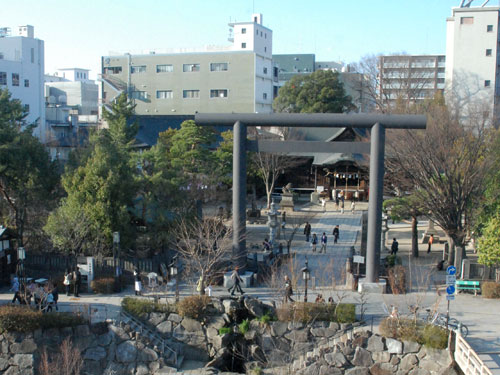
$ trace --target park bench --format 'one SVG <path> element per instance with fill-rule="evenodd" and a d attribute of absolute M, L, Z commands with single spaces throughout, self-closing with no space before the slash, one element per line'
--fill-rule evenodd
<path fill-rule="evenodd" d="M 456 283 L 456 289 L 457 293 L 463 290 L 472 290 L 474 291 L 474 295 L 477 295 L 477 291 L 481 291 L 480 285 L 480 281 L 462 280 L 457 280 Z"/>

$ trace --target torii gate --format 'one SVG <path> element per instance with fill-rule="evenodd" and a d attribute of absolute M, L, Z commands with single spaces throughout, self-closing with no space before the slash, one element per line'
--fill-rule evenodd
<path fill-rule="evenodd" d="M 380 260 L 384 164 L 385 142 L 385 128 L 404 129 L 426 129 L 426 117 L 422 115 L 345 114 L 286 114 L 282 113 L 272 114 L 245 113 L 239 114 L 216 114 L 196 113 L 195 122 L 199 125 L 212 125 L 233 126 L 233 255 L 236 266 L 245 267 L 247 256 L 245 235 L 246 231 L 246 150 L 275 153 L 299 152 L 330 153 L 338 152 L 347 153 L 361 153 L 366 154 L 370 149 L 370 172 L 366 272 L 367 281 L 372 283 L 377 281 Z M 253 141 L 247 140 L 247 126 L 268 126 L 291 127 L 320 128 L 371 128 L 371 142 L 323 142 L 301 141 Z"/>

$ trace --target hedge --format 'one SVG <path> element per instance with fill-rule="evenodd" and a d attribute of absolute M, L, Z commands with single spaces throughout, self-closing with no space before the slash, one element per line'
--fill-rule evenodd
<path fill-rule="evenodd" d="M 344 323 L 350 323 L 355 322 L 356 318 L 355 313 L 355 304 L 341 304 L 337 305 L 333 304 L 298 302 L 291 304 L 286 304 L 277 309 L 277 316 L 279 321 L 298 321 L 306 323 L 313 321 L 324 321 Z"/>
<path fill-rule="evenodd" d="M 449 334 L 447 330 L 441 327 L 419 321 L 416 322 L 412 319 L 398 319 L 387 317 L 381 323 L 379 329 L 380 332 L 383 336 L 400 340 L 418 342 L 418 343 L 431 348 L 442 349 L 447 348 Z"/>

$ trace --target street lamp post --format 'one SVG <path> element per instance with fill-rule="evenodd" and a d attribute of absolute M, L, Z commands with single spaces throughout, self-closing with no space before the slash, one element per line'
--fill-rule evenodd
<path fill-rule="evenodd" d="M 305 266 L 302 270 L 302 275 L 303 279 L 305 282 L 305 287 L 304 302 L 307 302 L 308 283 L 308 281 L 310 278 L 310 271 L 308 267 L 308 263 L 307 256 L 305 262 Z"/>
<path fill-rule="evenodd" d="M 20 285 L 23 286 L 25 285 L 25 270 L 24 261 L 26 258 L 26 253 L 24 247 L 18 247 L 18 253 L 19 269 L 21 278 Z"/>
<path fill-rule="evenodd" d="M 179 300 L 179 287 L 178 272 L 178 268 L 175 260 L 171 265 L 170 268 L 170 273 L 171 277 L 175 277 L 176 283 L 175 297 L 175 301 L 178 302 Z"/>
<path fill-rule="evenodd" d="M 120 233 L 118 232 L 113 232 L 113 249 L 115 276 L 115 285 L 118 292 L 121 292 L 121 288 L 120 277 L 121 273 L 120 266 Z"/>

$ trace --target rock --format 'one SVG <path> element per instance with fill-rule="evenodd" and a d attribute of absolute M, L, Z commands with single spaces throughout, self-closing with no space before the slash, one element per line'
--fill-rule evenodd
<path fill-rule="evenodd" d="M 369 369 L 365 367 L 356 367 L 346 370 L 345 375 L 369 375 Z"/>
<path fill-rule="evenodd" d="M 391 357 L 390 353 L 384 351 L 382 352 L 373 352 L 372 354 L 372 358 L 375 363 L 387 363 L 390 361 Z"/>
<path fill-rule="evenodd" d="M 1 346 L 1 351 L 3 354 L 7 354 L 9 350 L 9 345 L 8 341 L 4 340 L 6 341 L 2 341 Z"/>
<path fill-rule="evenodd" d="M 202 331 L 202 327 L 200 322 L 196 320 L 189 318 L 184 318 L 181 323 L 182 326 L 184 327 L 186 331 L 191 332 L 198 332 Z"/>
<path fill-rule="evenodd" d="M 352 347 L 360 347 L 365 348 L 367 344 L 368 338 L 365 336 L 356 336 L 352 341 Z"/>
<path fill-rule="evenodd" d="M 437 372 L 441 370 L 442 369 L 442 365 L 438 362 L 432 360 L 426 357 L 425 359 L 420 360 L 419 364 L 419 368 L 431 372 Z"/>
<path fill-rule="evenodd" d="M 155 375 L 166 374 L 173 374 L 177 373 L 177 369 L 173 367 L 165 366 L 161 368 L 154 372 Z"/>
<path fill-rule="evenodd" d="M 260 317 L 264 315 L 269 310 L 269 306 L 265 305 L 260 301 L 258 299 L 252 298 L 246 298 L 244 301 L 244 305 L 249 312 L 251 314 L 256 317 Z"/>
<path fill-rule="evenodd" d="M 374 365 L 370 367 L 370 374 L 373 375 L 390 375 L 394 374 L 394 367 L 388 363 L 375 363 Z"/>
<path fill-rule="evenodd" d="M 400 359 L 398 355 L 392 355 L 392 357 L 390 361 L 390 364 L 394 366 L 396 366 L 400 363 Z M 389 352 L 388 354 L 390 355 Z"/>
<path fill-rule="evenodd" d="M 78 337 L 86 336 L 90 335 L 90 330 L 88 325 L 79 325 L 74 328 L 75 334 L 75 336 L 80 336 Z"/>
<path fill-rule="evenodd" d="M 136 367 L 135 374 L 136 375 L 146 375 L 150 374 L 149 369 L 147 365 L 143 363 L 138 363 Z"/>
<path fill-rule="evenodd" d="M 24 375 L 24 371 L 22 371 L 16 366 L 11 366 L 2 374 L 5 375 Z M 31 368 L 31 374 L 33 374 L 33 370 Z M 24 369 L 27 370 L 29 369 Z"/>
<path fill-rule="evenodd" d="M 10 345 L 10 352 L 14 354 L 29 354 L 34 353 L 37 349 L 37 345 L 33 339 L 26 339 L 19 343 L 14 343 Z"/>
<path fill-rule="evenodd" d="M 363 348 L 358 346 L 355 351 L 354 357 L 352 361 L 352 365 L 359 366 L 368 367 L 374 364 L 373 363 L 372 357 L 370 352 Z"/>
<path fill-rule="evenodd" d="M 239 307 L 238 303 L 235 300 L 231 299 L 225 299 L 224 301 L 223 299 L 223 304 L 225 313 L 229 315 L 231 317 Z"/>
<path fill-rule="evenodd" d="M 124 365 L 114 362 L 109 362 L 103 373 L 104 374 L 120 375 L 125 374 L 125 369 Z"/>
<path fill-rule="evenodd" d="M 399 370 L 408 372 L 415 367 L 418 363 L 419 362 L 417 356 L 414 354 L 406 354 L 402 359 L 399 366 Z"/>
<path fill-rule="evenodd" d="M 379 352 L 384 351 L 385 347 L 382 336 L 377 335 L 372 335 L 368 340 L 367 346 L 367 350 L 373 353 L 374 352 Z"/>
<path fill-rule="evenodd" d="M 309 340 L 309 331 L 308 327 L 303 329 L 293 330 L 285 335 L 285 337 L 293 342 L 308 342 Z"/>
<path fill-rule="evenodd" d="M 342 347 L 342 353 L 347 357 L 349 357 L 353 355 L 354 354 L 354 350 L 352 346 L 348 345 L 346 345 Z"/>
<path fill-rule="evenodd" d="M 260 346 L 256 345 L 250 345 L 249 350 L 250 359 L 254 361 L 263 362 L 267 361 L 266 360 L 266 357 Z"/>
<path fill-rule="evenodd" d="M 166 335 L 170 335 L 172 332 L 172 321 L 168 320 L 157 325 L 156 330 L 161 333 Z"/>
<path fill-rule="evenodd" d="M 123 341 L 128 340 L 129 336 L 128 335 L 123 328 L 114 325 L 110 325 L 109 328 L 113 335 L 119 339 L 119 341 Z"/>
<path fill-rule="evenodd" d="M 420 368 L 416 368 L 412 370 L 407 374 L 412 375 L 430 375 L 430 372 L 428 370 Z"/>
<path fill-rule="evenodd" d="M 141 350 L 140 350 L 138 354 L 138 358 L 137 360 L 141 362 L 150 362 L 157 361 L 158 359 L 158 354 L 153 350 L 149 348 L 145 348 Z"/>
<path fill-rule="evenodd" d="M 102 370 L 100 362 L 95 361 L 91 360 L 84 360 L 83 362 L 82 375 L 84 374 L 86 375 L 101 374 Z"/>
<path fill-rule="evenodd" d="M 9 364 L 17 366 L 21 369 L 25 369 L 29 367 L 32 367 L 34 362 L 34 358 L 33 354 L 15 354 L 14 356 L 9 359 Z"/>
<path fill-rule="evenodd" d="M 156 362 L 150 362 L 148 366 L 151 373 L 156 373 L 156 372 L 160 367 L 160 365 L 158 361 L 154 361 Z"/>
<path fill-rule="evenodd" d="M 118 362 L 125 363 L 135 362 L 137 355 L 137 349 L 132 341 L 125 341 L 117 346 L 116 349 L 116 359 Z"/>
<path fill-rule="evenodd" d="M 412 341 L 403 341 L 403 352 L 404 354 L 411 353 L 416 353 L 420 351 L 421 346 L 419 343 Z"/>
<path fill-rule="evenodd" d="M 329 327 L 329 328 L 334 330 L 337 331 L 340 329 L 340 325 L 338 323 L 334 322 L 330 322 Z"/>
<path fill-rule="evenodd" d="M 327 363 L 331 366 L 340 367 L 344 367 L 348 362 L 346 358 L 343 353 L 339 352 L 334 352 L 336 353 L 326 353 L 324 357 Z"/>
<path fill-rule="evenodd" d="M 226 323 L 223 317 L 219 315 L 220 316 L 215 316 L 210 318 L 210 319 L 207 323 L 207 328 L 213 328 L 217 330 L 217 331 L 221 328 L 225 326 Z"/>
<path fill-rule="evenodd" d="M 399 341 L 394 339 L 388 338 L 386 338 L 387 351 L 392 354 L 402 354 L 403 352 L 403 347 L 402 342 Z"/>
<path fill-rule="evenodd" d="M 168 321 L 170 321 L 178 324 L 182 321 L 182 317 L 179 315 L 175 313 L 171 313 L 168 317 Z"/>
<path fill-rule="evenodd" d="M 109 332 L 105 333 L 98 336 L 97 337 L 95 341 L 95 344 L 101 346 L 107 346 L 111 343 L 112 339 L 112 334 Z"/>
<path fill-rule="evenodd" d="M 270 327 L 271 325 L 271 334 L 274 336 L 282 336 L 286 333 L 288 328 L 288 324 L 287 322 L 283 322 L 275 321 L 276 322 L 271 322 Z"/>
<path fill-rule="evenodd" d="M 90 348 L 88 348 L 85 352 L 85 353 L 83 357 L 85 360 L 99 361 L 103 359 L 107 356 L 106 350 L 102 347 L 98 346 Z"/>
<path fill-rule="evenodd" d="M 91 346 L 94 340 L 94 337 L 89 335 L 90 336 L 85 336 L 81 337 L 77 336 L 74 336 L 73 343 L 74 347 L 78 349 L 82 352 L 84 351 Z"/>
<path fill-rule="evenodd" d="M 438 371 L 438 375 L 458 375 L 457 371 L 452 367 L 454 366 L 449 366 L 451 367 L 448 367 L 439 372 Z"/>
<path fill-rule="evenodd" d="M 245 340 L 250 341 L 256 340 L 255 339 L 257 335 L 257 332 L 255 330 L 251 329 L 244 334 L 244 336 Z"/>
<path fill-rule="evenodd" d="M 295 355 L 298 353 L 304 353 L 310 351 L 314 346 L 314 344 L 310 342 L 295 342 L 293 345 L 293 351 Z"/>
<path fill-rule="evenodd" d="M 341 375 L 343 374 L 343 370 L 336 368 L 328 367 L 327 365 L 323 365 L 320 367 L 319 374 L 320 375 Z"/>
<path fill-rule="evenodd" d="M 0 371 L 4 371 L 9 365 L 8 357 L 2 356 L 0 358 Z"/>
<path fill-rule="evenodd" d="M 297 372 L 297 374 L 304 375 L 317 375 L 319 372 L 319 368 L 318 364 L 314 363 L 307 367 Z"/>
<path fill-rule="evenodd" d="M 292 331 L 293 330 L 301 329 L 305 327 L 305 324 L 301 322 L 289 322 L 288 325 L 288 330 Z"/>
<path fill-rule="evenodd" d="M 64 327 L 60 329 L 60 333 L 62 337 L 72 336 L 73 335 L 73 331 L 72 327 Z"/>
<path fill-rule="evenodd" d="M 448 367 L 451 365 L 452 361 L 449 354 L 448 350 L 442 350 L 423 347 L 420 352 L 419 354 L 423 352 L 427 353 L 426 354 L 424 359 L 429 360 L 439 363 L 444 369 L 444 367 Z"/>
<path fill-rule="evenodd" d="M 167 317 L 165 313 L 151 312 L 153 313 L 150 313 L 148 322 L 152 325 L 155 326 L 166 320 Z"/>

